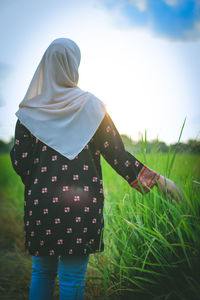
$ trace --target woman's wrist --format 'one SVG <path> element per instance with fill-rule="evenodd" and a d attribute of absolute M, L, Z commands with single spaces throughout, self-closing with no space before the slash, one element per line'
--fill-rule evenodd
<path fill-rule="evenodd" d="M 165 181 L 165 179 L 163 175 L 159 174 L 159 176 L 157 182 L 157 187 L 163 185 Z"/>
<path fill-rule="evenodd" d="M 134 188 L 136 189 L 142 194 L 150 192 L 150 191 L 154 186 L 158 186 L 158 182 L 160 177 L 160 174 L 149 168 L 148 168 L 145 164 L 135 180 L 129 184 Z"/>

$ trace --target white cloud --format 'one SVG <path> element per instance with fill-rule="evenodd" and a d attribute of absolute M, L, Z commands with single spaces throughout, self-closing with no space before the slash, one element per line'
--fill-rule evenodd
<path fill-rule="evenodd" d="M 129 3 L 132 5 L 136 6 L 138 10 L 142 12 L 147 10 L 147 0 L 129 0 Z"/>
<path fill-rule="evenodd" d="M 171 6 L 174 6 L 178 4 L 179 0 L 163 0 L 165 3 Z"/>
<path fill-rule="evenodd" d="M 185 39 L 188 41 L 199 41 L 200 37 L 200 22 L 195 22 L 194 26 L 193 28 L 189 30 L 185 30 L 184 35 Z"/>

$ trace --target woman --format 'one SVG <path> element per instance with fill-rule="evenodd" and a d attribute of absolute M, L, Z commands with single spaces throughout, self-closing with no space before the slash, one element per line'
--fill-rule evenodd
<path fill-rule="evenodd" d="M 103 215 L 103 207 L 104 199 L 100 155 L 134 188 L 143 193 L 147 193 L 155 186 L 159 186 L 165 194 L 165 190 L 175 196 L 178 192 L 174 183 L 148 168 L 125 150 L 122 140 L 103 103 L 93 95 L 78 88 L 78 69 L 80 61 L 80 51 L 77 45 L 70 39 L 57 39 L 51 43 L 44 54 L 31 82 L 27 92 L 16 114 L 18 118 L 15 131 L 15 144 L 10 153 L 13 166 L 25 185 L 24 219 L 25 229 L 25 247 L 33 257 L 32 279 L 29 300 L 52 299 L 55 280 L 58 272 L 60 288 L 60 299 L 83 299 L 84 289 L 84 280 L 90 253 L 96 253 L 104 250 L 103 237 L 104 220 Z"/>

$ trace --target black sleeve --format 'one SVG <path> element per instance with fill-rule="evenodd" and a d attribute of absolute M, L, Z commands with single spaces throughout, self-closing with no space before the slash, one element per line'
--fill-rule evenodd
<path fill-rule="evenodd" d="M 159 176 L 156 172 L 148 168 L 138 160 L 131 154 L 126 150 L 121 137 L 112 120 L 108 113 L 106 113 L 104 118 L 94 136 L 94 141 L 98 149 L 105 159 L 119 175 L 121 175 L 131 186 L 137 190 L 142 193 L 148 193 L 157 183 Z"/>
<path fill-rule="evenodd" d="M 27 176 L 28 176 L 30 172 L 29 168 L 30 168 L 32 161 L 33 153 L 33 140 L 32 136 L 30 132 L 18 119 L 16 123 L 15 132 L 14 146 L 11 150 L 10 155 L 12 165 L 15 171 L 21 178 L 23 183 L 25 184 L 26 182 Z"/>
<path fill-rule="evenodd" d="M 122 139 L 119 133 L 107 112 L 104 118 L 95 134 L 94 139 L 96 145 L 100 152 L 108 163 L 112 166 L 113 169 L 126 180 L 130 183 L 135 180 L 137 176 L 141 170 L 144 165 L 139 161 L 125 149 Z"/>

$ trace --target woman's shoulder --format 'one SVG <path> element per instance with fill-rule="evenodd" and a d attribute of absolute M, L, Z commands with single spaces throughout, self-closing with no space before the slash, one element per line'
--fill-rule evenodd
<path fill-rule="evenodd" d="M 17 119 L 16 123 L 16 127 L 15 128 L 16 132 L 23 133 L 27 135 L 31 135 L 31 132 L 29 130 L 22 121 L 19 120 L 21 119 Z"/>

